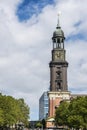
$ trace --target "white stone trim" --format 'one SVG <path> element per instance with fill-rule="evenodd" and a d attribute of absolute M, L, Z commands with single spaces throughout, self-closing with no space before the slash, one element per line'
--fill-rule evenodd
<path fill-rule="evenodd" d="M 70 92 L 48 92 L 48 95 L 50 99 L 54 99 L 59 97 L 60 98 L 64 99 L 69 100 L 71 96 L 69 95 L 71 95 Z"/>

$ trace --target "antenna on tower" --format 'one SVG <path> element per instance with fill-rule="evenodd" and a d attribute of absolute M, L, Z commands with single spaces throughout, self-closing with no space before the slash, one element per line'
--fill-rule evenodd
<path fill-rule="evenodd" d="M 58 11 L 58 19 L 57 28 L 60 27 L 59 16 L 60 18 L 61 12 L 62 11 Z"/>

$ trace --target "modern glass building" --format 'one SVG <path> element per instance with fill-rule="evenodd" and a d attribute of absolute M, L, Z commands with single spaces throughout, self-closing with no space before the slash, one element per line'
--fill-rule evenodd
<path fill-rule="evenodd" d="M 44 92 L 40 98 L 39 101 L 39 120 L 46 119 L 48 115 L 48 107 L 49 106 L 48 102 L 49 104 L 47 92 Z"/>

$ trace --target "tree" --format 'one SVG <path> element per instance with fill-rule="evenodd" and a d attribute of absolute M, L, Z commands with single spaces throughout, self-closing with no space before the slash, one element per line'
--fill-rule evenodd
<path fill-rule="evenodd" d="M 39 120 L 37 123 L 36 121 L 35 128 L 42 128 L 42 124 Z"/>
<path fill-rule="evenodd" d="M 29 109 L 28 105 L 24 102 L 24 99 L 16 99 L 11 96 L 8 96 L 0 94 L 0 127 L 4 127 L 11 126 L 14 124 L 16 124 L 16 123 L 21 121 L 22 123 L 27 124 L 29 117 Z"/>
<path fill-rule="evenodd" d="M 77 97 L 77 98 L 70 101 L 70 103 L 66 102 L 63 101 L 57 109 L 55 115 L 55 121 L 56 125 L 60 125 L 61 126 L 66 125 L 71 128 L 74 127 L 72 128 L 78 129 L 83 128 L 81 129 L 87 130 L 87 96 L 85 97 Z"/>
<path fill-rule="evenodd" d="M 18 99 L 18 103 L 20 110 L 19 122 L 23 122 L 24 124 L 28 125 L 29 113 L 29 109 L 28 105 L 24 102 L 24 99 Z"/>
<path fill-rule="evenodd" d="M 77 97 L 77 98 L 72 100 L 70 103 L 69 107 L 70 115 L 68 118 L 68 122 L 69 126 L 73 126 L 75 128 L 87 128 L 87 97 Z"/>
<path fill-rule="evenodd" d="M 69 109 L 68 111 L 69 103 L 64 101 L 63 101 L 57 109 L 55 115 L 55 121 L 56 125 L 58 125 L 62 126 L 67 125 L 67 118 L 69 114 Z"/>
<path fill-rule="evenodd" d="M 0 126 L 3 126 L 4 122 L 3 110 L 0 108 Z"/>
<path fill-rule="evenodd" d="M 78 115 L 72 115 L 68 117 L 68 125 L 71 129 L 72 127 L 78 129 L 82 128 L 83 119 L 82 116 Z"/>
<path fill-rule="evenodd" d="M 3 94 L 0 98 L 0 107 L 3 111 L 3 119 L 4 117 L 3 121 L 4 119 L 4 124 L 3 125 L 5 126 L 10 125 L 8 126 L 12 125 L 17 122 L 17 116 L 18 112 L 17 109 L 18 111 L 18 106 L 15 99 L 13 97 L 9 96 L 3 96 Z"/>

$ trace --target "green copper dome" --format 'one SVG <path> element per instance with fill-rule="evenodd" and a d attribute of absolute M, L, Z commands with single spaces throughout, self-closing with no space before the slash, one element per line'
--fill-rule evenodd
<path fill-rule="evenodd" d="M 53 42 L 53 49 L 64 49 L 64 40 L 65 40 L 64 33 L 63 30 L 61 28 L 59 23 L 59 17 L 58 17 L 58 24 L 57 24 L 56 30 L 53 32 L 52 42 Z M 59 16 L 59 15 L 58 15 Z"/>
<path fill-rule="evenodd" d="M 53 34 L 53 38 L 60 37 L 64 38 L 64 33 L 61 29 L 61 27 L 56 27 L 56 29 Z"/>

